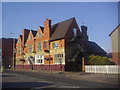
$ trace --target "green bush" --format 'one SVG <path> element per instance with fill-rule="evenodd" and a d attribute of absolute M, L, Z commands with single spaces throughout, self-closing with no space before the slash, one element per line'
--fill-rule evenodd
<path fill-rule="evenodd" d="M 89 60 L 89 64 L 92 65 L 110 65 L 110 63 L 109 58 L 105 57 L 98 56 L 92 55 L 91 54 L 88 58 Z"/>

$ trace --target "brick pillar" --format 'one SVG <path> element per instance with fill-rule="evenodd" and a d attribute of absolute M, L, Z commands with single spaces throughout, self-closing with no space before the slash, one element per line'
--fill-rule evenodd
<path fill-rule="evenodd" d="M 82 57 L 82 71 L 85 71 L 85 66 L 84 61 L 84 57 Z"/>

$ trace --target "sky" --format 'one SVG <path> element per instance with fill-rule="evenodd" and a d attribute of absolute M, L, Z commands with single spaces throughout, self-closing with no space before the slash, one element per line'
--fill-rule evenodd
<path fill-rule="evenodd" d="M 92 41 L 96 42 L 96 43 L 108 52 L 111 52 L 111 38 L 109 35 L 115 28 L 118 24 L 118 3 L 116 2 L 3 2 L 2 5 L 2 36 L 0 36 L 1 37 L 11 38 L 13 37 L 18 38 L 19 35 L 22 34 L 22 29 L 26 28 L 29 29 L 37 30 L 39 26 L 43 26 L 45 24 L 43 24 L 46 18 L 50 18 L 52 20 L 52 24 L 53 24 L 66 20 L 70 18 L 75 17 L 80 29 L 80 26 L 84 25 L 83 24 L 88 27 L 88 32 L 89 40 Z M 14 34 L 14 35 L 9 33 L 13 32 Z"/>

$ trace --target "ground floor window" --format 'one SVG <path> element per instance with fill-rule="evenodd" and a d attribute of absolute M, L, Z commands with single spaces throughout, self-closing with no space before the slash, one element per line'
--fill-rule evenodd
<path fill-rule="evenodd" d="M 63 54 L 55 54 L 54 56 L 55 64 L 63 64 L 63 59 L 64 61 L 63 57 Z"/>
<path fill-rule="evenodd" d="M 35 64 L 44 64 L 44 56 L 42 55 L 35 55 Z"/>
<path fill-rule="evenodd" d="M 17 54 L 21 54 L 21 48 L 17 48 Z"/>
<path fill-rule="evenodd" d="M 28 56 L 26 59 L 28 64 L 31 65 L 35 64 L 34 63 L 34 59 L 36 59 L 32 56 Z"/>

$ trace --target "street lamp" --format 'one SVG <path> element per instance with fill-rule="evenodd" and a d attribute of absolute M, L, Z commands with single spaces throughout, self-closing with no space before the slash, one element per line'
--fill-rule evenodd
<path fill-rule="evenodd" d="M 13 60 L 12 64 L 13 70 L 15 67 L 15 61 L 14 57 L 15 45 L 15 38 L 13 38 Z M 11 35 L 15 35 L 15 33 L 10 33 Z"/>

